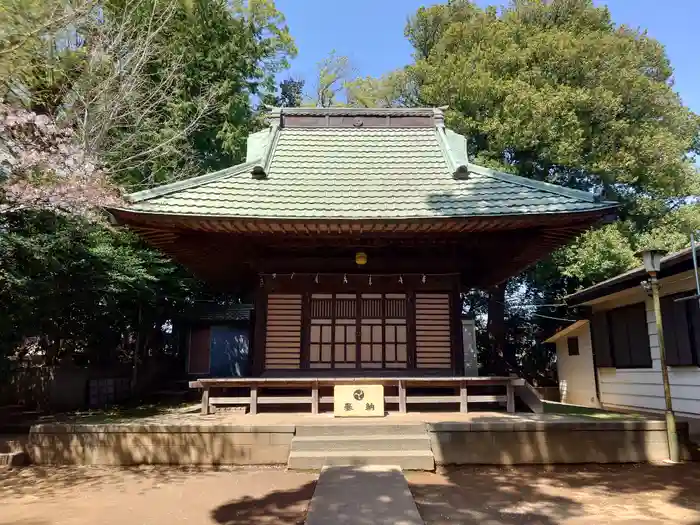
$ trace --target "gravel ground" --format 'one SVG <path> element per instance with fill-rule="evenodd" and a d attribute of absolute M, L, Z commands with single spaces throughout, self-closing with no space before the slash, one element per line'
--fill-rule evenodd
<path fill-rule="evenodd" d="M 182 525 L 302 525 L 318 474 L 291 472 L 276 468 L 234 468 L 206 469 L 159 467 L 118 468 L 88 467 L 29 467 L 22 469 L 0 469 L 0 525 L 125 525 Z M 408 472 L 407 477 L 422 516 L 427 525 L 469 524 L 492 525 L 540 524 L 544 525 L 659 524 L 700 525 L 700 463 L 675 466 L 599 466 L 500 468 L 476 468 L 449 470 L 438 473 Z"/>

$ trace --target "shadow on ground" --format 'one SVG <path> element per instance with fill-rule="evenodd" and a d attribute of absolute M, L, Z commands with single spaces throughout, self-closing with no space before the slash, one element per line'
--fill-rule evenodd
<path fill-rule="evenodd" d="M 455 468 L 436 473 L 408 472 L 406 476 L 420 512 L 427 525 L 463 524 L 512 525 L 530 524 L 551 525 L 576 525 L 605 523 L 646 525 L 669 524 L 700 525 L 700 465 L 690 463 L 673 466 L 636 465 L 593 465 L 503 468 L 493 467 Z M 287 472 L 278 468 L 260 468 L 96 467 L 29 467 L 0 470 L 0 508 L 16 510 L 18 518 L 24 516 L 21 505 L 48 505 L 33 512 L 34 521 L 10 521 L 14 525 L 46 525 L 56 522 L 48 509 L 90 499 L 96 494 L 123 495 L 115 500 L 125 510 L 137 501 L 151 517 L 165 515 L 166 510 L 183 506 L 182 495 L 194 498 L 192 504 L 203 498 L 200 505 L 187 505 L 182 512 L 168 517 L 167 523 L 211 523 L 219 525 L 302 525 L 315 487 L 314 478 Z M 382 503 L 387 503 L 387 495 L 380 491 L 372 496 Z M 138 513 L 131 509 L 129 521 L 142 522 Z M 375 525 L 371 516 L 364 516 L 364 523 Z M 216 489 L 215 494 L 196 494 Z M 0 525 L 10 525 L 2 519 L 0 512 Z M 74 523 L 82 525 L 79 515 Z"/>
<path fill-rule="evenodd" d="M 483 468 L 461 468 L 447 469 L 440 473 L 408 472 L 407 477 L 420 512 L 427 525 L 470 524 L 507 525 L 537 524 L 544 525 L 608 523 L 646 525 L 666 523 L 700 525 L 700 467 L 694 463 L 672 466 L 636 465 L 602 465 L 555 467 Z M 280 523 L 286 525 L 302 524 L 304 520 L 297 513 L 300 504 L 305 506 L 313 491 L 313 483 L 294 491 L 269 493 L 264 498 L 234 500 L 212 511 L 211 516 L 214 522 L 221 525 L 231 525 Z M 362 516 L 361 510 L 354 516 L 362 521 L 352 523 L 377 524 L 370 516 Z M 387 503 L 385 493 L 374 496 L 380 501 Z M 345 523 L 341 513 L 335 523 Z"/>
<path fill-rule="evenodd" d="M 304 525 L 308 503 L 314 492 L 315 482 L 310 482 L 294 490 L 288 491 L 274 491 L 261 498 L 254 498 L 246 497 L 232 501 L 218 507 L 211 512 L 211 518 L 214 523 L 228 525 L 269 525 L 273 524 L 286 525 Z"/>
<path fill-rule="evenodd" d="M 108 486 L 114 490 L 119 490 L 128 484 L 132 486 L 144 483 L 144 491 L 161 484 L 182 482 L 191 477 L 204 477 L 212 475 L 220 471 L 245 472 L 245 468 L 227 467 L 219 469 L 214 467 L 139 466 L 133 467 L 66 466 L 31 466 L 22 468 L 0 468 L 0 503 L 3 498 L 29 496 L 51 497 L 64 495 L 67 490 L 86 492 Z"/>
<path fill-rule="evenodd" d="M 514 525 L 534 523 L 543 525 L 589 523 L 631 523 L 639 524 L 682 523 L 700 525 L 700 469 L 696 463 L 671 466 L 640 465 L 582 465 L 549 467 L 533 466 L 510 468 L 487 467 L 445 469 L 441 474 L 425 473 L 409 473 L 407 477 L 422 516 L 429 525 L 487 523 L 493 525 Z"/>

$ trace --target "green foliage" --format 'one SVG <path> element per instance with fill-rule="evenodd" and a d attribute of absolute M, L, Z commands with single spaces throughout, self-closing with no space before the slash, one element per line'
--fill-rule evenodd
<path fill-rule="evenodd" d="M 328 56 L 317 64 L 318 73 L 315 85 L 315 96 L 308 103 L 317 107 L 327 107 L 345 105 L 339 100 L 338 96 L 346 89 L 352 70 L 348 57 L 337 55 L 334 50 Z"/>
<path fill-rule="evenodd" d="M 427 56 L 415 65 L 422 82 L 423 96 L 434 104 L 450 104 L 449 124 L 470 138 L 471 153 L 515 166 L 519 174 L 540 179 L 552 179 L 632 200 L 640 194 L 667 197 L 685 196 L 697 190 L 698 172 L 688 156 L 699 131 L 697 117 L 684 107 L 672 89 L 670 64 L 661 44 L 645 35 L 612 25 L 606 8 L 594 8 L 589 0 L 559 0 L 546 4 L 534 1 L 520 1 L 500 13 L 466 6 L 456 21 L 451 21 Z M 447 8 L 438 6 L 438 14 Z"/>
<path fill-rule="evenodd" d="M 413 107 L 421 105 L 417 83 L 411 68 L 404 68 L 387 73 L 379 78 L 365 77 L 347 83 L 348 102 L 351 106 L 366 107 Z"/>
<path fill-rule="evenodd" d="M 113 131 L 113 141 L 105 156 L 107 163 L 115 168 L 117 180 L 132 190 L 224 168 L 242 161 L 246 138 L 250 132 L 253 114 L 252 97 L 274 90 L 275 74 L 288 65 L 287 58 L 297 53 L 283 18 L 270 0 L 250 0 L 246 2 L 228 2 L 224 0 L 200 0 L 178 4 L 149 44 L 158 48 L 147 67 L 147 80 L 138 90 L 146 94 L 156 86 L 168 85 L 168 96 L 155 101 L 146 119 Z M 153 9 L 159 9 L 158 2 L 142 1 L 142 16 L 133 18 L 137 24 L 149 25 Z M 122 16 L 124 0 L 112 0 L 108 5 L 107 18 Z"/>
<path fill-rule="evenodd" d="M 280 94 L 276 104 L 275 105 L 279 107 L 297 107 L 301 106 L 303 99 L 303 91 L 305 82 L 303 80 L 290 78 L 285 80 L 280 83 Z"/>
<path fill-rule="evenodd" d="M 20 100 L 34 107 L 44 106 L 48 109 L 54 109 L 80 67 L 81 54 L 74 49 L 74 31 L 70 31 L 91 9 L 93 4 L 87 0 L 1 0 L 0 5 L 0 98 Z"/>
<path fill-rule="evenodd" d="M 11 178 L 3 168 L 0 192 L 0 359 L 38 349 L 48 363 L 75 351 L 91 362 L 111 363 L 126 356 L 131 360 L 139 340 L 141 349 L 163 351 L 164 327 L 201 299 L 230 300 L 210 292 L 183 269 L 147 247 L 133 233 L 108 227 L 99 212 L 84 216 L 58 205 L 66 194 L 79 193 L 84 201 L 92 198 L 82 189 L 90 187 L 91 173 L 105 172 L 126 191 L 183 178 L 235 164 L 242 159 L 247 135 L 259 125 L 253 102 L 275 92 L 275 77 L 296 51 L 283 17 L 271 0 L 3 0 L 0 5 L 0 101 L 8 140 Z M 299 105 L 303 83 L 292 80 L 282 84 L 280 98 L 285 105 Z M 39 189 L 41 181 L 57 178 L 56 171 L 63 175 L 60 195 Z M 11 203 L 6 180 L 15 179 Z M 61 167 L 46 173 L 40 170 L 44 165 Z M 31 174 L 18 179 L 18 167 Z M 61 137 L 48 144 L 44 137 Z M 26 190 L 27 198 L 16 195 Z"/>
<path fill-rule="evenodd" d="M 197 287 L 196 282 L 158 253 L 144 247 L 134 235 L 124 230 L 113 230 L 85 219 L 41 211 L 26 211 L 0 216 L 0 300 L 0 355 L 12 354 L 29 338 L 37 338 L 44 350 L 53 352 L 50 357 L 57 358 L 64 351 L 81 351 L 99 358 L 100 353 L 114 351 L 121 343 L 122 334 L 139 329 L 138 310 L 143 307 L 150 322 L 158 320 L 161 324 L 185 309 Z"/>
<path fill-rule="evenodd" d="M 303 93 L 305 81 L 300 79 L 289 78 L 279 82 L 279 89 L 273 92 L 269 92 L 263 95 L 261 102 L 263 106 L 278 107 L 301 107 L 303 100 Z"/>
<path fill-rule="evenodd" d="M 688 232 L 700 226 L 697 204 L 693 204 L 699 188 L 700 176 L 692 156 L 698 152 L 700 119 L 685 106 L 673 89 L 672 67 L 662 45 L 645 33 L 612 23 L 608 9 L 595 7 L 591 0 L 516 0 L 501 9 L 491 7 L 483 9 L 466 0 L 455 0 L 419 10 L 407 25 L 406 34 L 415 49 L 416 63 L 408 68 L 419 86 L 419 98 L 427 105 L 448 105 L 447 125 L 468 137 L 469 154 L 476 162 L 538 180 L 543 180 L 587 191 L 621 203 L 619 222 L 588 232 L 522 276 L 516 293 L 509 284 L 506 317 L 509 352 L 520 355 L 524 365 L 525 352 L 546 326 L 550 330 L 572 315 L 560 307 L 542 318 L 543 309 L 536 308 L 524 317 L 518 307 L 524 289 L 532 304 L 558 304 L 562 296 L 638 265 L 635 252 L 651 244 L 677 250 L 688 243 Z M 547 362 L 548 350 L 541 348 L 541 362 Z M 514 326 L 510 321 L 520 316 L 525 322 Z M 527 326 L 525 339 L 517 336 L 517 332 Z"/>
<path fill-rule="evenodd" d="M 592 230 L 581 235 L 571 244 L 558 252 L 555 256 L 555 261 L 558 265 L 563 276 L 573 278 L 583 285 L 590 285 L 611 276 L 621 273 L 637 264 L 634 247 L 630 244 L 629 237 L 623 232 L 620 224 L 611 224 L 596 230 Z"/>
<path fill-rule="evenodd" d="M 520 0 L 501 10 L 481 9 L 463 0 L 420 10 L 407 26 L 407 34 L 416 47 L 417 61 L 413 69 L 421 84 L 421 96 L 433 105 L 449 104 L 448 120 L 451 127 L 468 136 L 470 155 L 480 161 L 521 175 L 590 191 L 621 202 L 622 225 L 586 235 L 559 260 L 571 268 L 561 268 L 565 275 L 579 276 L 583 281 L 607 276 L 636 262 L 628 253 L 659 234 L 658 227 L 668 232 L 671 223 L 667 218 L 688 196 L 698 194 L 700 176 L 692 158 L 700 133 L 700 119 L 684 106 L 672 87 L 672 68 L 661 44 L 643 33 L 614 25 L 606 8 L 595 8 L 590 0 Z M 612 241 L 621 243 L 620 253 L 605 252 L 610 256 L 585 257 L 588 248 L 609 246 Z M 583 264 L 569 255 L 580 246 Z M 613 231 L 619 238 L 608 237 Z"/>

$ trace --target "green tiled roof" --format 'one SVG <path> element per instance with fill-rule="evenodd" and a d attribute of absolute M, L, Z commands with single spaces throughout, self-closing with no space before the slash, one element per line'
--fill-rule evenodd
<path fill-rule="evenodd" d="M 468 162 L 464 138 L 443 128 L 441 112 L 436 109 L 430 125 L 401 125 L 401 119 L 433 110 L 402 110 L 394 113 L 385 111 L 378 114 L 392 116 L 392 127 L 286 127 L 282 119 L 273 123 L 270 129 L 251 136 L 248 152 L 250 162 L 214 173 L 130 195 L 128 211 L 160 214 L 238 218 L 325 219 L 457 218 L 483 216 L 582 212 L 610 208 L 614 203 L 598 201 L 590 194 L 494 171 Z M 338 115 L 337 111 L 306 109 L 303 114 L 313 116 Z M 294 113 L 289 110 L 276 111 L 276 116 Z M 265 174 L 264 179 L 251 176 L 254 171 Z M 363 115 L 355 110 L 350 116 Z"/>

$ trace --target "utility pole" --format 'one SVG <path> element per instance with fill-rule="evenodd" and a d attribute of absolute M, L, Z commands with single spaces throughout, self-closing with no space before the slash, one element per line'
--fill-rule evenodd
<path fill-rule="evenodd" d="M 662 376 L 665 402 L 665 415 L 667 439 L 669 452 L 669 460 L 672 462 L 678 462 L 680 458 L 675 416 L 672 405 L 672 399 L 665 353 L 665 348 L 663 332 L 663 324 L 660 303 L 658 273 L 660 271 L 661 259 L 666 252 L 663 250 L 646 250 L 641 253 L 646 271 L 649 274 L 658 340 L 659 344 L 660 364 L 662 372 Z"/>

